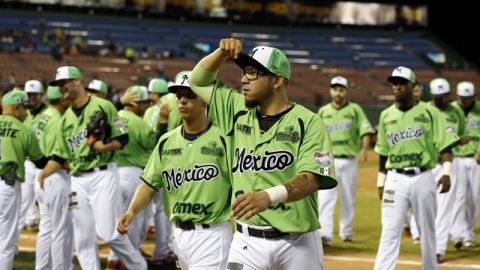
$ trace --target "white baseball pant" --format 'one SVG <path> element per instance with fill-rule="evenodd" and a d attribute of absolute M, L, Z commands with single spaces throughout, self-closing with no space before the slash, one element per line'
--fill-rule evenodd
<path fill-rule="evenodd" d="M 478 205 L 480 202 L 480 165 L 478 165 L 473 157 L 458 157 L 458 169 L 457 186 L 455 200 L 453 207 L 453 217 L 452 226 L 450 232 L 452 241 L 473 241 L 475 236 L 474 233 L 474 229 L 478 216 Z"/>
<path fill-rule="evenodd" d="M 435 221 L 436 233 L 436 253 L 444 256 L 447 248 L 449 233 L 450 228 L 451 230 L 452 216 L 453 210 L 452 206 L 455 200 L 457 177 L 458 159 L 454 157 L 452 164 L 452 168 L 450 180 L 451 186 L 449 191 L 445 193 L 439 193 L 441 186 L 437 191 L 437 213 Z M 437 184 L 443 174 L 442 165 L 438 164 L 432 171 Z M 413 216 L 411 222 L 412 239 L 419 237 L 419 230 L 417 226 L 416 219 Z"/>
<path fill-rule="evenodd" d="M 122 205 L 121 209 L 124 213 L 128 208 L 132 200 L 136 190 L 138 186 L 144 182 L 140 178 L 143 172 L 142 168 L 131 166 L 123 166 L 118 168 L 120 182 L 119 182 L 121 190 L 122 196 Z M 145 226 L 145 218 L 144 211 L 141 211 L 130 224 L 128 230 L 128 237 L 134 248 L 138 250 L 140 246 L 143 241 L 142 236 L 142 231 L 145 231 L 144 224 Z M 110 252 L 108 260 L 118 260 L 118 258 L 111 250 Z"/>
<path fill-rule="evenodd" d="M 196 224 L 196 229 L 192 230 L 183 230 L 172 225 L 173 243 L 173 249 L 178 258 L 179 263 L 182 270 L 224 270 L 227 264 L 228 253 L 232 239 L 232 230 L 229 221 L 215 225 L 211 225 L 210 228 L 202 228 L 201 224 Z"/>
<path fill-rule="evenodd" d="M 235 231 L 229 254 L 227 266 L 227 270 L 296 270 L 300 269 L 319 270 L 323 270 L 323 249 L 319 230 L 301 234 L 293 234 L 275 239 L 265 239 L 248 235 L 248 225 L 241 223 L 243 233 Z M 266 227 L 252 226 L 255 228 L 272 228 Z"/>
<path fill-rule="evenodd" d="M 164 208 L 163 197 L 163 193 L 161 189 L 154 195 L 153 214 L 155 229 L 155 237 L 156 241 L 155 248 L 153 254 L 153 260 L 162 260 L 166 258 L 169 254 L 171 250 L 171 231 L 172 225 L 165 214 Z"/>
<path fill-rule="evenodd" d="M 143 270 L 148 268 L 146 262 L 138 250 L 134 248 L 127 236 L 121 236 L 116 229 L 116 224 L 121 214 L 121 193 L 118 181 L 119 177 L 117 169 L 115 164 L 109 163 L 107 169 L 103 170 L 96 170 L 92 172 L 84 173 L 72 177 L 73 223 L 74 227 L 75 247 L 80 264 L 83 269 L 100 270 L 100 264 L 96 239 L 97 234 L 105 243 L 107 243 L 128 269 L 136 269 Z"/>
<path fill-rule="evenodd" d="M 422 269 L 431 270 L 437 269 L 437 262 L 435 248 L 436 244 L 435 237 L 435 220 L 437 204 L 436 201 L 436 184 L 431 169 L 416 175 L 408 175 L 402 174 L 392 171 L 388 171 L 385 185 L 382 203 L 382 229 L 380 242 L 374 268 L 376 270 L 394 270 L 398 258 L 405 214 L 411 206 L 418 223 L 421 237 Z"/>
<path fill-rule="evenodd" d="M 333 239 L 334 222 L 334 212 L 337 199 L 337 191 L 339 191 L 341 196 L 340 218 L 339 225 L 339 235 L 341 239 L 352 238 L 353 234 L 353 222 L 355 206 L 355 200 L 357 183 L 358 161 L 356 158 L 335 158 L 334 161 L 339 186 L 333 189 L 323 190 L 318 190 L 318 205 L 319 219 L 321 226 L 320 232 L 322 237 Z"/>
<path fill-rule="evenodd" d="M 19 222 L 19 231 L 23 230 L 26 224 L 32 224 L 34 221 L 39 219 L 39 214 L 36 208 L 35 201 L 34 187 L 36 176 L 40 170 L 36 167 L 34 163 L 29 160 L 24 161 L 25 171 L 25 181 L 21 184 L 22 194 L 22 199 L 20 211 Z"/>
<path fill-rule="evenodd" d="M 0 269 L 11 270 L 13 267 L 13 261 L 17 250 L 16 245 L 19 234 L 18 226 L 20 205 L 21 203 L 21 183 L 16 180 L 13 186 L 8 185 L 2 180 L 0 180 L 0 257 Z"/>
<path fill-rule="evenodd" d="M 37 202 L 39 203 L 41 216 L 37 238 L 36 247 L 36 256 L 35 269 L 40 270 L 44 269 L 67 270 L 71 269 L 72 265 L 73 247 L 73 230 L 72 215 L 70 207 L 70 176 L 65 170 L 61 170 L 44 179 L 44 190 L 41 189 L 38 181 L 35 181 L 35 191 Z"/>

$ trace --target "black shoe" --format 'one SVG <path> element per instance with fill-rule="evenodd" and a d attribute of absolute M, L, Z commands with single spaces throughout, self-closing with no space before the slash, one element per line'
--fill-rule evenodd
<path fill-rule="evenodd" d="M 462 241 L 458 241 L 454 243 L 454 245 L 455 249 L 460 250 L 463 248 L 463 243 Z"/>
<path fill-rule="evenodd" d="M 437 256 L 437 263 L 440 264 L 444 263 L 445 261 L 444 255 L 439 254 L 435 255 Z"/>

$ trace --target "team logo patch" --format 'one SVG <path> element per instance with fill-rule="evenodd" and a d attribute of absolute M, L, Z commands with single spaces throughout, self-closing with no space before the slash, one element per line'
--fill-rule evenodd
<path fill-rule="evenodd" d="M 298 132 L 294 130 L 294 127 L 292 126 L 288 126 L 285 132 L 278 132 L 276 135 L 276 140 L 279 141 L 287 141 L 296 142 L 300 141 L 300 137 Z"/>
<path fill-rule="evenodd" d="M 187 184 L 193 182 L 200 182 L 202 181 L 207 182 L 213 179 L 218 176 L 219 172 L 219 167 L 214 164 L 194 164 L 194 166 L 190 168 L 183 170 L 180 167 L 176 170 L 172 168 L 172 169 L 162 171 L 162 177 L 165 179 L 167 191 L 171 191 L 174 189 L 179 189 L 182 185 Z"/>
<path fill-rule="evenodd" d="M 211 141 L 208 146 L 205 146 L 201 147 L 201 154 L 204 155 L 208 155 L 222 157 L 224 154 L 222 147 L 218 147 L 216 142 L 215 141 Z"/>
<path fill-rule="evenodd" d="M 319 152 L 315 152 L 314 155 L 314 159 L 317 164 L 322 168 L 326 168 L 330 166 L 332 163 L 332 155 L 327 151 L 321 151 Z"/>
<path fill-rule="evenodd" d="M 262 154 L 256 156 L 253 150 L 250 150 L 247 154 L 247 148 L 238 149 L 238 147 L 235 151 L 235 155 L 236 163 L 232 170 L 233 173 L 239 172 L 242 173 L 249 171 L 256 172 L 267 171 L 265 172 L 274 171 L 281 171 L 291 166 L 294 162 L 294 156 L 291 152 L 283 150 L 278 150 L 266 151 Z"/>

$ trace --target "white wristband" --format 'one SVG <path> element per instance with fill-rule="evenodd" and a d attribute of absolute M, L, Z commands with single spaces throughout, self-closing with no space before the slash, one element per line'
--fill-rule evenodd
<path fill-rule="evenodd" d="M 378 172 L 377 179 L 377 187 L 384 187 L 386 180 L 386 176 L 387 176 L 386 174 L 382 172 Z"/>
<path fill-rule="evenodd" d="M 286 201 L 288 196 L 288 192 L 285 186 L 283 185 L 277 185 L 277 186 L 263 190 L 269 195 L 271 202 L 272 206 L 274 204 L 282 203 Z"/>
<path fill-rule="evenodd" d="M 444 163 L 443 161 L 442 167 L 443 175 L 445 175 L 450 176 L 451 172 L 451 168 L 452 164 L 450 161 L 445 161 Z"/>

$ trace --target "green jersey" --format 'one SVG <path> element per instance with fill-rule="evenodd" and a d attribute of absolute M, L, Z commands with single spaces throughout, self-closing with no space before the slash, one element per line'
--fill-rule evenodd
<path fill-rule="evenodd" d="M 380 116 L 377 143 L 374 150 L 380 155 L 389 157 L 386 164 L 386 169 L 398 169 L 410 167 L 419 167 L 431 169 L 436 165 L 437 159 L 437 153 L 456 142 L 460 138 L 453 132 L 446 132 L 446 122 L 438 109 L 424 102 L 420 102 L 407 111 L 403 112 L 393 105 L 383 111 Z"/>
<path fill-rule="evenodd" d="M 163 105 L 168 104 L 170 109 L 168 120 L 168 124 L 167 131 L 170 131 L 177 127 L 181 124 L 181 120 L 176 102 L 177 100 L 176 95 L 172 93 L 167 94 L 162 96 L 159 103 L 151 106 L 146 111 L 144 115 L 144 119 L 153 130 L 155 134 L 158 132 L 159 124 L 159 114 L 160 110 Z"/>
<path fill-rule="evenodd" d="M 329 133 L 332 143 L 333 153 L 335 157 L 342 156 L 354 157 L 359 153 L 361 146 L 361 137 L 367 134 L 374 134 L 374 130 L 364 112 L 362 108 L 357 103 L 348 102 L 341 108 L 337 109 L 330 103 L 319 109 L 318 113 L 322 119 Z"/>
<path fill-rule="evenodd" d="M 210 116 L 223 132 L 229 136 L 230 150 L 233 177 L 232 175 L 233 200 L 243 193 L 260 191 L 272 187 L 286 183 L 302 172 L 310 172 L 321 176 L 320 189 L 328 189 L 336 186 L 335 174 L 330 139 L 323 123 L 319 116 L 300 105 L 296 104 L 292 107 L 276 121 L 274 125 L 265 132 L 260 129 L 256 109 L 248 109 L 245 104 L 243 95 L 239 94 L 234 90 L 217 82 L 211 85 L 213 90 L 211 98 L 209 112 Z M 246 224 L 265 226 L 271 226 L 283 232 L 296 233 L 302 233 L 316 230 L 321 227 L 318 220 L 317 191 L 300 200 L 294 202 L 277 204 L 247 220 L 242 219 Z"/>
<path fill-rule="evenodd" d="M 40 141 L 40 136 L 41 130 L 38 129 L 38 122 L 40 118 L 40 115 L 47 110 L 48 106 L 42 103 L 41 107 L 39 108 L 37 113 L 34 115 L 33 116 L 30 110 L 27 110 L 27 117 L 23 122 L 23 124 L 32 129 L 38 141 L 39 139 Z"/>
<path fill-rule="evenodd" d="M 106 113 L 108 120 L 108 133 L 107 140 L 113 139 L 126 133 L 122 125 L 122 121 L 118 118 L 116 109 L 110 101 L 93 96 L 89 96 L 88 102 L 82 109 L 78 116 L 70 106 L 60 120 L 60 125 L 55 134 L 57 142 L 53 154 L 70 161 L 70 172 L 73 174 L 80 170 L 85 170 L 104 165 L 110 162 L 114 161 L 115 151 L 103 153 L 99 153 L 89 147 L 87 140 L 87 131 L 86 126 L 90 121 L 91 118 L 97 111 L 102 110 Z"/>
<path fill-rule="evenodd" d="M 456 101 L 451 104 L 455 107 L 460 109 L 462 113 L 465 117 L 465 130 L 464 134 L 468 136 L 472 137 L 469 143 L 455 147 L 453 150 L 454 156 L 474 156 L 477 150 L 479 140 L 480 136 L 480 102 L 476 100 L 472 108 L 466 116 L 463 110 L 460 106 L 457 101 Z"/>
<path fill-rule="evenodd" d="M 229 166 L 227 160 L 225 139 L 217 127 L 211 126 L 204 134 L 192 141 L 188 140 L 183 136 L 184 132 L 182 126 L 163 135 L 152 153 L 142 176 L 145 182 L 157 190 L 162 188 L 165 211 L 170 220 L 190 221 L 208 224 L 215 224 L 227 221 L 230 216 L 230 206 L 231 190 Z"/>
<path fill-rule="evenodd" d="M 38 116 L 38 120 L 36 124 L 37 135 L 39 140 L 40 148 L 43 154 L 48 157 L 52 156 L 56 140 L 55 135 L 59 127 L 59 123 L 62 116 L 60 112 L 56 108 L 50 107 L 40 115 Z"/>
<path fill-rule="evenodd" d="M 31 160 L 37 160 L 43 157 L 39 147 L 38 142 L 32 130 L 14 117 L 9 115 L 0 115 L 0 176 L 4 175 L 10 171 L 15 170 L 16 179 L 23 183 L 24 179 L 25 169 L 24 162 L 28 156 Z"/>
<path fill-rule="evenodd" d="M 118 151 L 118 154 L 116 158 L 116 162 L 118 166 L 134 166 L 143 168 L 147 162 L 157 142 L 155 133 L 153 131 L 143 119 L 132 112 L 127 110 L 120 110 L 118 115 L 122 121 L 123 126 L 128 133 L 129 138 L 129 142 L 122 150 Z"/>

